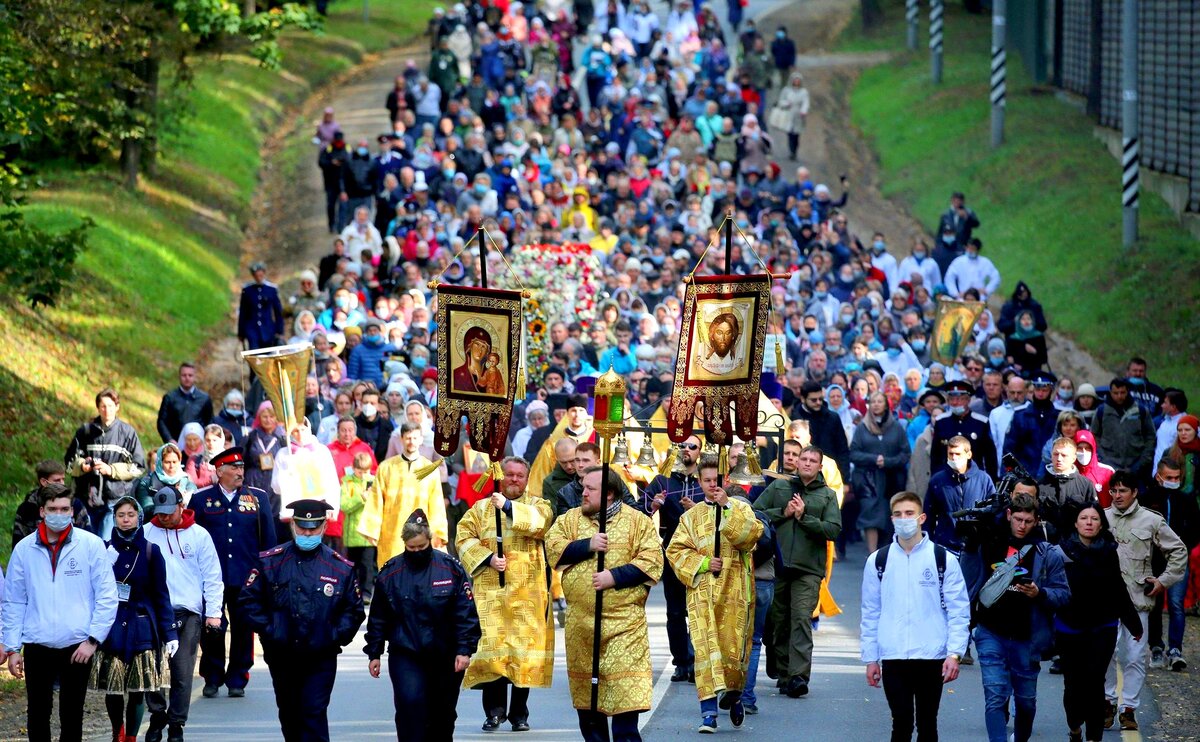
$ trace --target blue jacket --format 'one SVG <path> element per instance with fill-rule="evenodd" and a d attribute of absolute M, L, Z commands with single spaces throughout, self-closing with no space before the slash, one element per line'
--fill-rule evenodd
<path fill-rule="evenodd" d="M 103 651 L 128 663 L 134 655 L 150 650 L 156 650 L 168 641 L 177 640 L 174 611 L 166 579 L 166 566 L 159 547 L 146 541 L 143 530 L 139 527 L 130 541 L 120 538 L 114 529 L 113 538 L 108 544 L 108 554 L 120 596 L 122 585 L 128 585 L 128 599 L 118 603 L 117 614 L 112 629 L 102 645 Z"/>
<path fill-rule="evenodd" d="M 284 332 L 283 311 L 277 288 L 267 281 L 261 284 L 253 282 L 245 285 L 242 289 L 238 320 L 238 337 L 247 343 L 250 349 L 255 349 L 273 346 Z"/>
<path fill-rule="evenodd" d="M 189 504 L 195 515 L 195 523 L 206 530 L 212 537 L 222 572 L 225 586 L 239 588 L 243 586 L 251 570 L 258 566 L 259 553 L 271 549 L 277 542 L 274 522 L 266 493 L 260 489 L 243 485 L 235 494 L 232 502 L 227 500 L 218 483 L 195 492 Z"/>
<path fill-rule="evenodd" d="M 1030 638 L 1035 657 L 1049 650 L 1054 644 L 1054 613 L 1070 601 L 1071 595 L 1066 573 L 1064 554 L 1058 546 L 1042 541 L 1036 543 L 1032 550 L 1034 554 L 1030 576 L 1039 589 L 1038 595 L 1030 601 Z M 967 585 L 973 603 L 993 570 L 985 568 L 970 572 L 975 574 L 974 584 Z M 985 611 L 983 615 L 975 617 L 978 623 L 993 630 L 989 625 Z M 974 552 L 970 558 L 979 560 L 982 556 L 981 552 Z M 1010 598 L 1007 594 L 1001 601 Z M 969 572 L 964 567 L 964 574 Z"/>
<path fill-rule="evenodd" d="M 380 570 L 376 582 L 363 651 L 371 659 L 379 659 L 387 643 L 389 653 L 444 662 L 449 656 L 474 654 L 481 638 L 481 630 L 470 580 L 460 562 L 448 555 L 430 548 L 429 563 L 417 564 L 407 552 L 394 556 Z"/>
<path fill-rule="evenodd" d="M 384 382 L 382 365 L 388 354 L 398 351 L 393 344 L 385 343 L 375 346 L 370 345 L 364 340 L 351 351 L 347 365 L 347 375 L 350 379 L 373 382 L 379 388 L 386 386 Z"/>
<path fill-rule="evenodd" d="M 992 496 L 996 491 L 993 481 L 974 461 L 969 461 L 967 472 L 960 474 L 944 464 L 931 478 L 924 499 L 924 508 L 927 518 L 924 528 L 933 541 L 957 553 L 961 552 L 964 546 L 962 539 L 956 534 L 953 512 L 973 507 L 980 501 Z"/>
<path fill-rule="evenodd" d="M 1035 476 L 1041 469 L 1041 458 L 1042 450 L 1047 440 L 1054 436 L 1059 412 L 1054 406 L 1052 400 L 1042 401 L 1035 400 L 1015 412 L 1005 438 L 1003 450 L 1007 453 L 1012 453 L 1026 470 Z"/>
<path fill-rule="evenodd" d="M 264 648 L 315 654 L 336 654 L 355 637 L 366 616 L 361 591 L 352 564 L 324 544 L 311 551 L 302 551 L 292 541 L 260 554 L 260 567 L 251 570 L 239 598 L 239 607 L 249 626 L 259 634 Z"/>

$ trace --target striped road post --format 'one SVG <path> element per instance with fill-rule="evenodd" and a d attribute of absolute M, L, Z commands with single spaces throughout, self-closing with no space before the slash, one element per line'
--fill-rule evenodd
<path fill-rule="evenodd" d="M 943 23 L 944 9 L 943 0 L 931 0 L 930 11 L 930 35 L 929 46 L 931 51 L 932 71 L 932 79 L 934 84 L 941 84 L 943 76 Z"/>
<path fill-rule="evenodd" d="M 910 51 L 914 51 L 918 48 L 919 16 L 919 0 L 906 0 L 907 40 L 907 47 Z"/>
<path fill-rule="evenodd" d="M 1137 72 L 1138 41 L 1137 36 L 1138 0 L 1123 0 L 1121 22 L 1122 88 L 1122 184 L 1123 246 L 1128 250 L 1135 246 L 1138 236 L 1139 178 L 1139 138 Z"/>
<path fill-rule="evenodd" d="M 993 36 L 991 54 L 990 96 L 991 106 L 991 148 L 998 148 L 1003 144 L 1004 136 L 1006 93 L 1006 0 L 993 0 Z"/>

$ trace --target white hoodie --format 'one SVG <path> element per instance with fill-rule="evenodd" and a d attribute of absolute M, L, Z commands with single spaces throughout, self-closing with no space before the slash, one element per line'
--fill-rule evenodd
<path fill-rule="evenodd" d="M 166 529 L 151 522 L 145 524 L 143 531 L 148 542 L 158 546 L 166 564 L 167 584 L 173 606 L 177 610 L 186 610 L 195 614 L 204 614 L 206 618 L 220 618 L 224 592 L 222 571 L 212 538 L 205 528 L 194 524 L 186 528 Z"/>

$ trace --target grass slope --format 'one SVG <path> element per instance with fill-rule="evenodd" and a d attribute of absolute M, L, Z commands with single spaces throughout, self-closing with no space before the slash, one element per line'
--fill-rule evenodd
<path fill-rule="evenodd" d="M 945 82 L 935 87 L 930 80 L 925 17 L 918 52 L 901 52 L 893 62 L 865 70 L 852 93 L 853 122 L 871 140 L 880 160 L 884 194 L 902 201 L 932 231 L 953 190 L 963 190 L 984 224 L 977 233 L 1005 279 L 1001 292 L 1007 295 L 1018 280 L 1025 279 L 1046 309 L 1051 326 L 1070 335 L 1106 366 L 1122 369 L 1130 354 L 1145 355 L 1157 383 L 1180 385 L 1194 396 L 1200 392 L 1196 370 L 1200 355 L 1197 333 L 1200 298 L 1200 243 L 1186 233 L 1161 197 L 1142 189 L 1139 249 L 1127 255 L 1121 247 L 1120 165 L 1093 135 L 1094 124 L 1083 112 L 1043 91 L 1035 92 L 1016 54 L 1009 52 L 1006 144 L 998 151 L 990 150 L 988 87 L 991 17 L 966 15 L 958 4 L 947 4 Z M 865 36 L 855 22 L 842 41 L 847 50 L 904 49 L 903 3 L 887 2 L 887 24 L 876 33 Z"/>
<path fill-rule="evenodd" d="M 287 106 L 300 101 L 314 88 L 359 61 L 364 54 L 391 46 L 422 30 L 436 0 L 374 0 L 369 27 L 361 23 L 361 7 L 349 2 L 336 3 L 323 36 L 297 35 L 286 39 L 283 71 L 263 71 L 249 57 L 233 54 L 199 60 L 194 89 L 189 94 L 192 115 L 163 134 L 159 176 L 144 180 L 141 192 L 129 193 L 120 186 L 114 170 L 102 168 L 47 174 L 47 186 L 33 196 L 27 213 L 36 224 L 57 228 L 73 225 L 86 214 L 97 222 L 89 249 L 78 262 L 76 280 L 55 308 L 34 311 L 7 298 L 0 300 L 0 322 L 11 352 L 0 354 L 0 504 L 0 522 L 6 530 L 21 496 L 33 485 L 32 464 L 44 458 L 60 459 L 77 425 L 95 415 L 92 398 L 101 387 L 113 385 L 122 395 L 122 417 L 136 426 L 147 448 L 159 443 L 154 423 L 161 394 L 174 382 L 178 362 L 193 358 L 208 339 L 232 326 L 229 289 L 236 281 L 240 236 L 258 180 L 261 141 L 269 130 L 280 123 Z M 8 557 L 9 539 L 0 535 L 0 556 Z"/>

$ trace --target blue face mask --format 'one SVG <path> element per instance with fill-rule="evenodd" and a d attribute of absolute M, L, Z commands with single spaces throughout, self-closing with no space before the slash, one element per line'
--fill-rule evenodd
<path fill-rule="evenodd" d="M 454 169 L 444 169 L 442 172 L 444 177 L 449 180 L 452 180 L 456 172 Z"/>
<path fill-rule="evenodd" d="M 303 551 L 311 551 L 317 548 L 321 545 L 321 535 L 301 535 L 297 534 L 294 538 L 297 548 Z"/>
<path fill-rule="evenodd" d="M 891 347 L 887 349 L 887 353 L 889 357 L 894 358 L 899 356 L 901 352 L 900 348 Z"/>
<path fill-rule="evenodd" d="M 820 290 L 814 292 L 815 299 L 822 301 L 826 299 L 829 295 L 828 291 L 818 291 Z"/>
<path fill-rule="evenodd" d="M 839 316 L 839 325 L 843 326 L 847 326 L 853 323 L 854 317 L 852 314 L 844 314 Z"/>
<path fill-rule="evenodd" d="M 837 353 L 841 351 L 841 346 L 834 344 L 825 344 L 824 348 L 827 354 L 830 353 Z"/>
<path fill-rule="evenodd" d="M 951 234 L 952 235 L 943 235 L 941 239 L 943 243 L 947 245 L 951 245 L 955 244 L 957 240 L 955 235 Z"/>
<path fill-rule="evenodd" d="M 422 371 L 426 368 L 428 363 L 425 358 L 416 357 L 412 359 L 410 365 L 413 370 L 418 371 Z"/>
<path fill-rule="evenodd" d="M 872 308 L 870 311 L 870 315 L 872 319 L 878 319 L 880 315 L 880 310 L 876 308 Z"/>
<path fill-rule="evenodd" d="M 913 251 L 913 258 L 919 262 L 926 258 L 926 254 L 924 251 Z"/>
<path fill-rule="evenodd" d="M 44 519 L 48 529 L 55 532 L 60 532 L 64 530 L 72 524 L 73 518 L 71 514 L 47 513 Z"/>
<path fill-rule="evenodd" d="M 1005 360 L 1005 356 L 989 356 L 989 364 L 995 368 L 999 368 L 1004 365 Z"/>
<path fill-rule="evenodd" d="M 875 241 L 873 244 L 873 249 L 877 252 L 883 252 L 886 248 L 886 244 L 882 241 Z"/>
<path fill-rule="evenodd" d="M 968 259 L 972 261 L 978 260 L 979 256 L 977 253 L 969 253 L 968 251 L 967 255 Z"/>
<path fill-rule="evenodd" d="M 365 344 L 373 347 L 377 347 L 383 344 L 384 338 L 380 335 L 367 335 L 362 339 Z"/>
<path fill-rule="evenodd" d="M 360 147 L 356 149 L 357 154 L 361 156 L 367 156 L 369 152 L 368 148 L 364 147 Z"/>
<path fill-rule="evenodd" d="M 483 185 L 474 185 L 474 191 L 477 195 L 481 196 L 486 194 L 487 190 L 487 186 Z"/>
<path fill-rule="evenodd" d="M 918 353 L 922 352 L 926 349 L 927 345 L 926 340 L 913 340 L 910 344 L 914 352 Z"/>
<path fill-rule="evenodd" d="M 1138 377 L 1130 377 L 1128 380 L 1131 385 L 1138 386 L 1143 386 L 1145 383 L 1145 379 Z"/>
<path fill-rule="evenodd" d="M 856 361 L 852 361 L 845 364 L 844 367 L 847 372 L 852 373 L 860 371 L 862 368 L 861 364 Z"/>

